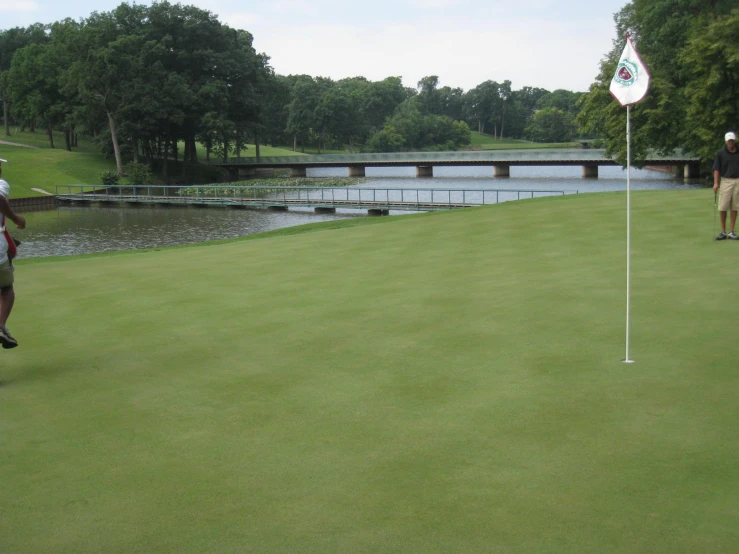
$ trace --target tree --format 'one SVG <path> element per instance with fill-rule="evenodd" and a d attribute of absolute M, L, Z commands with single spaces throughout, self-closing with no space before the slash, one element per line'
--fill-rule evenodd
<path fill-rule="evenodd" d="M 393 116 L 388 121 L 382 131 L 370 139 L 369 148 L 373 151 L 395 151 L 403 149 L 418 149 L 453 150 L 459 147 L 469 145 L 471 133 L 468 125 L 464 122 L 454 121 L 447 117 L 433 114 L 421 114 L 414 97 L 400 105 Z"/>
<path fill-rule="evenodd" d="M 635 165 L 642 164 L 650 147 L 666 153 L 678 147 L 687 147 L 707 164 L 721 143 L 721 138 L 726 130 L 735 126 L 739 99 L 736 94 L 736 84 L 739 80 L 736 62 L 736 25 L 735 3 L 727 0 L 634 0 L 614 16 L 619 37 L 603 62 L 598 77 L 580 103 L 582 110 L 577 120 L 584 132 L 605 139 L 607 153 L 626 164 L 625 114 L 607 92 L 624 44 L 624 34 L 630 32 L 652 77 L 649 91 L 645 99 L 632 109 L 632 157 Z"/>
<path fill-rule="evenodd" d="M 381 81 L 372 82 L 361 90 L 360 107 L 364 121 L 367 126 L 367 133 L 371 135 L 380 130 L 399 105 L 410 97 L 408 89 L 404 88 L 400 77 L 389 77 Z"/>
<path fill-rule="evenodd" d="M 533 116 L 538 100 L 549 92 L 544 89 L 528 87 L 524 87 L 517 91 L 512 91 L 508 112 L 507 123 L 507 136 L 513 138 L 523 138 L 525 134 L 525 128 L 529 120 Z"/>
<path fill-rule="evenodd" d="M 418 94 L 416 100 L 419 111 L 423 114 L 440 114 L 442 108 L 441 95 L 438 86 L 439 80 L 438 76 L 428 76 L 421 79 L 418 83 Z"/>
<path fill-rule="evenodd" d="M 129 83 L 144 72 L 139 54 L 144 47 L 143 37 L 136 35 L 122 35 L 115 14 L 93 14 L 84 24 L 75 45 L 78 55 L 67 72 L 66 85 L 68 90 L 76 92 L 82 102 L 91 108 L 100 108 L 107 118 L 118 174 L 123 176 L 123 163 L 118 135 L 118 122 L 126 103 L 126 97 L 130 95 Z M 125 10 L 120 6 L 119 15 Z"/>
<path fill-rule="evenodd" d="M 690 80 L 702 86 L 690 86 L 685 92 L 687 104 L 686 109 L 686 124 L 694 131 L 685 137 L 685 146 L 697 154 L 704 160 L 709 160 L 715 155 L 717 138 L 726 130 L 737 128 L 739 120 L 739 9 L 735 9 L 728 15 L 719 19 L 707 18 L 705 28 L 699 31 L 695 28 L 681 55 L 681 61 Z"/>
<path fill-rule="evenodd" d="M 297 150 L 297 144 L 299 139 L 303 147 L 303 152 L 305 142 L 309 138 L 311 131 L 316 127 L 315 116 L 315 111 L 320 101 L 322 92 L 321 84 L 308 75 L 304 75 L 297 78 L 291 92 L 291 99 L 288 109 L 287 131 L 293 136 L 293 150 Z"/>
<path fill-rule="evenodd" d="M 466 93 L 464 97 L 466 120 L 475 124 L 479 133 L 484 133 L 486 126 L 490 119 L 497 110 L 500 99 L 499 89 L 500 85 L 496 82 L 488 80 L 480 84 Z"/>
<path fill-rule="evenodd" d="M 64 65 L 61 50 L 50 43 L 44 44 L 31 44 L 19 50 L 15 54 L 10 68 L 4 78 L 13 103 L 13 114 L 27 121 L 39 120 L 44 122 L 51 148 L 54 148 L 53 127 L 64 120 L 67 109 L 66 100 L 61 91 L 59 80 L 61 69 Z"/>
<path fill-rule="evenodd" d="M 7 89 L 7 78 L 3 78 L 3 74 L 10 69 L 14 55 L 19 50 L 31 44 L 43 44 L 47 42 L 48 38 L 45 27 L 40 24 L 34 24 L 27 28 L 16 27 L 4 31 L 0 31 L 0 100 L 3 104 L 3 115 L 5 136 L 10 136 L 9 121 L 9 107 L 11 100 L 10 95 Z"/>
<path fill-rule="evenodd" d="M 575 117 L 576 117 L 580 110 L 578 102 L 583 93 L 579 92 L 573 92 L 562 89 L 557 89 L 555 91 L 541 95 L 535 104 L 537 109 L 552 108 L 556 108 Z"/>
<path fill-rule="evenodd" d="M 571 141 L 577 131 L 577 127 L 574 123 L 573 118 L 570 114 L 556 107 L 547 107 L 535 112 L 526 127 L 526 136 L 531 140 L 539 142 L 549 142 L 558 143 Z"/>

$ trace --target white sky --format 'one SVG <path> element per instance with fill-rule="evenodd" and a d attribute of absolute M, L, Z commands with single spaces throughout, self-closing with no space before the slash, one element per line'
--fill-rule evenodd
<path fill-rule="evenodd" d="M 338 79 L 360 75 L 374 81 L 390 76 L 402 76 L 404 85 L 414 87 L 423 76 L 438 75 L 442 86 L 459 87 L 467 90 L 488 79 L 498 81 L 511 80 L 513 89 L 529 86 L 554 90 L 560 88 L 576 91 L 586 91 L 597 75 L 600 61 L 611 48 L 615 35 L 614 14 L 627 4 L 629 0 L 367 0 L 360 2 L 349 0 L 193 0 L 182 4 L 195 5 L 217 14 L 221 22 L 253 33 L 255 49 L 270 56 L 272 68 L 279 74 L 307 74 Z M 79 0 L 68 2 L 57 0 L 0 0 L 0 29 L 37 23 L 48 23 L 66 18 L 79 19 L 87 17 L 93 11 L 110 11 L 122 2 L 114 0 Z"/>

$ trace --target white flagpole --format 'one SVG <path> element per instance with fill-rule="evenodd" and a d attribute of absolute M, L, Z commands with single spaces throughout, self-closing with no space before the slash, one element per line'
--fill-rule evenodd
<path fill-rule="evenodd" d="M 629 357 L 630 318 L 630 237 L 631 233 L 630 202 L 630 160 L 631 162 L 630 149 L 631 134 L 630 123 L 630 105 L 627 105 L 627 123 L 626 127 L 627 141 L 627 240 L 626 281 L 626 350 L 624 363 L 634 363 Z"/>
<path fill-rule="evenodd" d="M 627 106 L 627 121 L 626 125 L 627 147 L 627 237 L 626 253 L 627 255 L 626 268 L 626 355 L 623 363 L 633 363 L 629 356 L 630 326 L 630 304 L 631 270 L 630 263 L 631 255 L 630 248 L 631 240 L 630 185 L 631 151 L 630 105 L 642 100 L 648 91 L 650 77 L 627 33 L 625 46 L 609 88 L 610 92 L 621 106 Z"/>

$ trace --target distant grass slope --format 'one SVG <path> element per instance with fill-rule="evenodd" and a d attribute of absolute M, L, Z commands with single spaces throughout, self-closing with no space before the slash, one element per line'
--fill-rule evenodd
<path fill-rule="evenodd" d="M 88 141 L 80 141 L 80 147 L 74 148 L 72 152 L 67 152 L 64 148 L 63 136 L 59 133 L 55 133 L 55 148 L 51 150 L 45 133 L 15 133 L 10 137 L 0 136 L 0 140 L 38 147 L 34 149 L 0 144 L 0 158 L 7 159 L 9 163 L 3 165 L 3 178 L 11 184 L 11 198 L 42 196 L 31 188 L 41 188 L 54 194 L 56 185 L 71 184 L 96 184 L 100 182 L 100 173 L 105 170 L 115 170 L 115 163 L 113 159 L 106 160 L 99 152 L 96 146 Z"/>
<path fill-rule="evenodd" d="M 551 148 L 569 148 L 578 147 L 579 143 L 540 143 L 508 138 L 499 139 L 487 134 L 482 134 L 472 130 L 471 137 L 471 144 L 473 148 L 485 150 L 510 149 L 528 149 Z"/>
<path fill-rule="evenodd" d="M 736 438 L 739 344 L 733 336 L 735 281 L 732 260 L 739 247 L 734 241 L 712 242 L 710 191 L 636 192 L 633 197 L 632 365 L 624 365 L 624 195 L 603 193 L 521 201 L 477 209 L 376 220 L 369 224 L 195 247 L 51 260 L 20 260 L 16 266 L 18 299 L 9 325 L 22 346 L 0 353 L 0 551 L 13 553 L 194 552 L 564 552 L 657 553 L 734 552 L 739 541 L 739 443 Z"/>

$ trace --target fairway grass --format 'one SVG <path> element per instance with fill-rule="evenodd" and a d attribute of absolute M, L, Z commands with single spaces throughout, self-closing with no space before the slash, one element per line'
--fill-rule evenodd
<path fill-rule="evenodd" d="M 625 195 L 607 193 L 536 199 L 444 213 L 385 218 L 380 222 L 193 247 L 17 262 L 17 304 L 8 325 L 21 347 L 0 353 L 0 551 L 16 553 L 469 552 L 592 552 L 657 553 L 734 552 L 739 541 L 738 343 L 736 339 L 736 242 L 712 242 L 712 194 L 707 190 L 633 193 L 632 364 L 623 364 L 625 313 Z"/>

